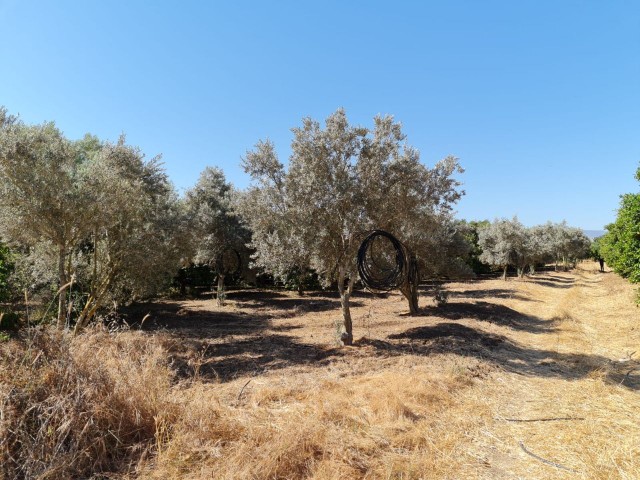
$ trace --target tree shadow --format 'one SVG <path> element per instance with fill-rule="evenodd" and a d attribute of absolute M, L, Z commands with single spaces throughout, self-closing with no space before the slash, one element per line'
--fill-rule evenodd
<path fill-rule="evenodd" d="M 290 311 L 295 311 L 299 313 L 310 312 L 318 312 L 332 310 L 336 310 L 340 308 L 340 302 L 338 292 L 320 291 L 307 291 L 301 296 L 292 296 L 274 291 L 266 290 L 240 290 L 227 293 L 227 299 L 233 302 L 236 307 L 243 309 L 247 308 L 254 309 L 270 309 Z M 362 302 L 352 299 L 349 305 L 356 307 L 361 306 Z M 354 292 L 353 296 L 362 297 L 365 295 Z"/>
<path fill-rule="evenodd" d="M 284 319 L 281 311 L 254 311 L 250 314 L 240 311 L 212 311 L 192 309 L 177 302 L 137 303 L 123 310 L 122 317 L 130 327 L 153 333 L 165 334 L 160 337 L 164 347 L 169 351 L 171 365 L 177 374 L 177 380 L 198 378 L 205 381 L 230 381 L 238 377 L 263 373 L 269 370 L 309 364 L 319 367 L 328 363 L 330 358 L 343 355 L 345 351 L 336 347 L 305 343 L 286 333 L 303 327 L 295 324 L 274 324 L 273 319 Z M 286 295 L 268 295 L 268 298 L 289 299 Z"/>
<path fill-rule="evenodd" d="M 236 311 L 225 312 L 190 309 L 178 303 L 160 302 L 151 304 L 139 304 L 128 311 L 130 323 L 145 331 L 166 333 L 160 337 L 168 351 L 178 380 L 197 378 L 204 381 L 225 382 L 241 377 L 258 375 L 268 371 L 300 366 L 322 368 L 353 351 L 349 348 L 339 348 L 324 344 L 304 342 L 286 333 L 303 327 L 295 324 L 274 324 L 273 319 L 283 317 L 264 311 L 250 314 Z M 416 327 L 378 340 L 360 339 L 354 347 L 372 346 L 374 357 L 377 351 L 387 356 L 414 355 L 427 356 L 444 353 L 477 358 L 516 374 L 572 380 L 599 375 L 607 382 L 618 384 L 634 390 L 640 390 L 640 362 L 622 364 L 598 355 L 567 353 L 525 347 L 504 336 L 457 323 L 444 321 L 433 325 Z M 439 308 L 425 308 L 422 314 L 449 319 L 470 318 L 508 326 L 533 333 L 550 332 L 550 323 L 534 317 L 526 316 L 506 307 L 485 302 L 477 302 L 473 304 L 452 303 Z M 148 314 L 147 321 L 139 321 Z"/>
<path fill-rule="evenodd" d="M 550 282 L 562 284 L 573 284 L 577 281 L 573 278 L 561 278 L 548 275 L 543 275 L 535 274 L 537 275 L 530 276 L 529 279 L 532 280 L 538 279 Z"/>
<path fill-rule="evenodd" d="M 513 290 L 507 289 L 495 289 L 472 290 L 464 291 L 452 291 L 448 292 L 450 298 L 491 298 L 512 299 L 539 303 L 540 301 L 525 296 Z"/>
<path fill-rule="evenodd" d="M 439 307 L 433 306 L 422 307 L 420 311 L 420 316 L 426 316 L 443 318 L 451 320 L 459 320 L 465 318 L 473 319 L 498 325 L 505 326 L 518 330 L 533 333 L 549 333 L 555 329 L 552 321 L 541 319 L 535 316 L 525 315 L 515 310 L 503 305 L 482 301 L 476 301 L 472 303 L 464 302 L 449 302 Z"/>
<path fill-rule="evenodd" d="M 570 288 L 576 284 L 576 278 L 570 278 L 570 279 L 554 277 L 547 274 L 541 275 L 537 274 L 528 277 L 527 282 L 533 283 L 538 285 L 543 286 L 554 288 L 566 289 Z"/>
<path fill-rule="evenodd" d="M 400 355 L 408 353 L 427 356 L 437 353 L 453 353 L 458 355 L 482 359 L 513 373 L 530 376 L 548 377 L 574 380 L 600 374 L 608 383 L 622 385 L 633 390 L 640 390 L 640 365 L 635 369 L 627 363 L 614 362 L 604 356 L 573 353 L 562 353 L 550 350 L 528 348 L 520 345 L 504 336 L 490 333 L 455 323 L 440 323 L 435 325 L 412 328 L 400 333 L 387 336 L 390 341 L 365 341 L 360 343 L 371 345 L 386 352 Z"/>
<path fill-rule="evenodd" d="M 301 342 L 292 337 L 275 333 L 271 333 L 264 335 L 257 335 L 223 343 L 210 343 L 195 340 L 189 345 L 190 355 L 178 352 L 172 359 L 172 363 L 182 378 L 189 378 L 195 375 L 201 380 L 226 382 L 248 375 L 254 376 L 268 372 L 294 366 L 311 365 L 317 368 L 325 366 L 334 358 L 345 354 L 345 350 L 335 347 L 323 346 Z M 201 352 L 194 357 L 194 351 Z"/>
<path fill-rule="evenodd" d="M 543 286 L 559 289 L 568 289 L 574 287 L 574 281 L 568 283 L 562 282 L 555 282 L 550 279 L 545 279 L 531 278 L 527 281 L 534 283 L 538 285 Z"/>
<path fill-rule="evenodd" d="M 212 311 L 192 309 L 175 302 L 157 302 L 136 304 L 123 309 L 121 317 L 132 327 L 147 331 L 158 331 L 162 330 L 179 333 L 183 335 L 200 337 L 215 338 L 233 335 L 242 335 L 253 334 L 268 329 L 273 329 L 271 321 L 277 315 L 267 312 L 253 313 L 251 314 L 239 311 Z M 281 326 L 280 329 L 290 329 L 301 328 L 297 326 Z"/>

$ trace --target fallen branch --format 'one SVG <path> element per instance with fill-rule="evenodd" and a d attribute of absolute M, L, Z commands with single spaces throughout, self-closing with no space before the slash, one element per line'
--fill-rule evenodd
<path fill-rule="evenodd" d="M 545 464 L 567 471 L 574 473 L 578 473 L 577 471 L 569 468 L 562 465 L 545 459 L 533 453 L 526 448 L 522 441 L 520 440 L 519 445 L 524 452 L 533 458 Z"/>
<path fill-rule="evenodd" d="M 550 417 L 548 418 L 526 419 L 503 418 L 503 420 L 511 422 L 536 422 L 557 421 L 581 421 L 586 419 L 582 417 Z"/>

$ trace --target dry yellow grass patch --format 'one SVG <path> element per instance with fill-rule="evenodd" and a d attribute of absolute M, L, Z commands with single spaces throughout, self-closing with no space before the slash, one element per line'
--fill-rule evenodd
<path fill-rule="evenodd" d="M 220 404 L 219 386 L 193 385 L 181 419 L 174 426 L 173 438 L 158 456 L 157 463 L 142 477 L 159 478 L 422 478 L 455 478 L 462 468 L 461 459 L 474 460 L 467 453 L 468 436 L 490 414 L 481 402 L 477 402 L 473 417 L 459 409 L 469 407 L 468 401 L 462 402 L 457 393 L 474 385 L 470 365 L 441 358 L 436 361 L 440 369 L 419 365 L 410 366 L 400 374 L 396 369 L 385 369 L 366 376 L 307 375 L 290 380 L 280 377 L 257 380 L 248 394 L 232 405 Z"/>
<path fill-rule="evenodd" d="M 81 477 L 100 472 L 116 478 L 323 479 L 533 478 L 640 479 L 640 363 L 640 318 L 632 286 L 612 273 L 601 274 L 588 262 L 574 272 L 541 272 L 526 279 L 487 280 L 446 284 L 450 302 L 438 309 L 425 297 L 420 317 L 406 317 L 406 304 L 397 293 L 384 298 L 355 295 L 353 312 L 356 337 L 361 336 L 353 348 L 336 348 L 333 325 L 339 314 L 337 297 L 318 293 L 299 298 L 286 292 L 228 292 L 229 306 L 220 309 L 209 301 L 163 302 L 156 304 L 146 331 L 111 335 L 97 330 L 69 343 L 54 336 L 31 351 L 25 345 L 4 348 L 9 354 L 0 366 L 0 389 L 4 397 L 0 429 L 34 437 L 32 452 L 21 458 L 3 442 L 3 460 L 14 456 L 13 465 L 26 461 L 43 478 Z M 55 432 L 66 432 L 69 417 L 64 411 L 72 412 L 72 438 L 84 439 L 80 449 L 70 451 Z M 41 423 L 25 422 L 30 411 L 43 412 Z"/>

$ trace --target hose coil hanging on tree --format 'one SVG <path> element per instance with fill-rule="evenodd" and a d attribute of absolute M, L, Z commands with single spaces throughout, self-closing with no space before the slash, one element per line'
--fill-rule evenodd
<path fill-rule="evenodd" d="M 413 283 L 418 277 L 417 261 L 414 256 L 404 244 L 391 234 L 382 230 L 374 230 L 367 235 L 360 246 L 357 255 L 358 272 L 363 283 L 368 289 L 385 292 L 397 288 L 408 282 Z M 381 243 L 386 241 L 391 244 L 391 251 L 375 251 L 380 249 Z"/>
<path fill-rule="evenodd" d="M 235 249 L 231 247 L 226 247 L 218 256 L 216 259 L 216 269 L 219 274 L 228 275 L 235 275 L 241 272 L 242 268 L 242 260 L 239 252 Z"/>

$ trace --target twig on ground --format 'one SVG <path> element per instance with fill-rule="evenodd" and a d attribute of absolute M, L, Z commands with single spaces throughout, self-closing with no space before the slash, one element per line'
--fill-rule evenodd
<path fill-rule="evenodd" d="M 538 460 L 545 464 L 567 471 L 574 473 L 578 473 L 577 471 L 569 468 L 562 465 L 545 459 L 533 453 L 527 449 L 522 441 L 520 440 L 519 445 L 524 452 L 533 458 Z"/>
<path fill-rule="evenodd" d="M 548 418 L 541 418 L 527 419 L 505 418 L 501 419 L 510 422 L 536 422 L 557 421 L 574 421 L 572 420 L 579 421 L 586 419 L 582 417 L 550 417 Z"/>
<path fill-rule="evenodd" d="M 237 401 L 240 401 L 240 399 L 245 388 L 252 380 L 253 379 L 249 379 L 244 385 L 240 391 L 238 396 Z"/>
<path fill-rule="evenodd" d="M 150 312 L 143 317 L 143 318 L 140 324 L 140 327 L 138 328 L 142 329 L 145 322 L 145 321 L 151 317 Z"/>
<path fill-rule="evenodd" d="M 621 385 L 627 380 L 629 376 L 635 369 L 630 369 L 625 375 L 620 382 L 619 385 Z"/>

